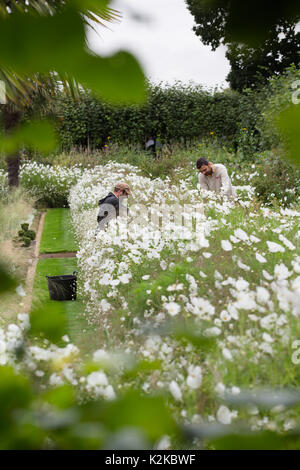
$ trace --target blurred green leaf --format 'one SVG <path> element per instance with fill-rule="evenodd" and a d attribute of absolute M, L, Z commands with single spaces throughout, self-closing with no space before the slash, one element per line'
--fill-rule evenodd
<path fill-rule="evenodd" d="M 16 373 L 13 368 L 6 366 L 0 366 L 0 432 L 7 432 L 7 426 L 12 423 L 14 418 L 13 414 L 19 409 L 28 407 L 33 397 L 30 384 L 27 378 Z"/>
<path fill-rule="evenodd" d="M 91 89 L 98 96 L 115 103 L 124 102 L 142 102 L 145 98 L 145 81 L 143 71 L 135 58 L 130 54 L 122 51 L 110 57 L 102 58 L 86 51 L 84 21 L 78 10 L 70 5 L 61 11 L 52 15 L 34 15 L 18 13 L 14 13 L 5 17 L 0 17 L 0 65 L 11 68 L 15 72 L 29 76 L 39 72 L 47 73 L 54 70 L 62 76 L 67 74 L 82 85 Z M 96 9 L 96 0 L 89 0 L 86 4 Z"/>
<path fill-rule="evenodd" d="M 161 396 L 151 397 L 141 395 L 135 391 L 129 391 L 126 395 L 119 399 L 107 403 L 103 409 L 102 420 L 107 427 L 112 430 L 116 430 L 123 427 L 128 426 L 140 428 L 144 431 L 146 436 L 151 440 L 155 440 L 165 434 L 172 434 L 177 431 L 176 425 L 170 413 L 166 407 L 164 398 Z"/>
<path fill-rule="evenodd" d="M 216 450 L 277 450 L 286 448 L 286 436 L 282 436 L 274 432 L 269 431 L 257 432 L 259 433 L 243 432 L 241 431 L 237 434 L 229 434 L 226 436 L 224 436 L 210 442 Z"/>
<path fill-rule="evenodd" d="M 66 318 L 62 313 L 58 305 L 54 302 L 43 307 L 37 308 L 32 311 L 30 317 L 30 333 L 35 336 L 42 335 L 46 338 L 51 342 L 55 343 L 60 342 L 63 335 L 66 334 L 67 326 L 67 322 Z"/>
<path fill-rule="evenodd" d="M 53 124 L 49 120 L 39 121 L 34 121 L 34 120 L 29 123 L 24 124 L 8 135 L 2 135 L 0 142 L 0 148 L 3 153 L 8 154 L 14 154 L 16 151 L 25 147 L 33 149 L 35 148 L 45 153 L 53 151 L 56 147 L 57 141 Z"/>
<path fill-rule="evenodd" d="M 300 135 L 299 131 L 300 117 L 300 105 L 296 105 L 292 104 L 290 107 L 280 113 L 276 120 L 276 122 L 286 144 L 287 149 L 288 153 L 288 157 L 293 161 L 300 165 Z"/>
<path fill-rule="evenodd" d="M 142 70 L 136 59 L 130 54 L 124 51 L 121 51 L 110 57 L 102 58 L 86 54 L 80 58 L 82 59 L 74 63 L 73 72 L 75 77 L 82 85 L 91 89 L 97 97 L 108 100 L 115 103 L 143 102 L 145 98 L 145 88 L 144 75 Z"/>
<path fill-rule="evenodd" d="M 85 35 L 83 21 L 78 11 L 74 8 L 68 7 L 53 15 L 33 15 L 26 13 L 14 13 L 5 17 L 0 17 L 0 64 L 10 67 L 17 72 L 30 75 L 36 72 L 47 72 L 51 70 L 67 70 L 71 67 L 73 62 L 77 60 L 79 55 L 84 52 L 85 42 Z"/>
<path fill-rule="evenodd" d="M 73 388 L 69 385 L 63 385 L 49 390 L 40 397 L 46 402 L 58 408 L 62 409 L 67 408 L 73 406 L 76 402 L 75 392 Z"/>
<path fill-rule="evenodd" d="M 125 371 L 123 375 L 123 379 L 128 379 L 137 377 L 140 374 L 146 372 L 151 372 L 155 370 L 161 370 L 162 366 L 161 362 L 159 360 L 153 361 L 141 360 L 143 361 L 140 361 L 131 368 Z"/>
<path fill-rule="evenodd" d="M 17 287 L 17 282 L 9 275 L 4 267 L 0 264 L 0 293 L 10 290 L 11 290 Z"/>

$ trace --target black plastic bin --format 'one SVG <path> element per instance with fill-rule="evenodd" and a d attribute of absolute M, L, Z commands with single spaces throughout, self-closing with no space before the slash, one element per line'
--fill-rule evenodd
<path fill-rule="evenodd" d="M 76 300 L 77 276 L 76 277 L 77 272 L 75 270 L 72 275 L 48 276 L 46 276 L 48 283 L 49 294 L 51 300 L 61 301 Z"/>

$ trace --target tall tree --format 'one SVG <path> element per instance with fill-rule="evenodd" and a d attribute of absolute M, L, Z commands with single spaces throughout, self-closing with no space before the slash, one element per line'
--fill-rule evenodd
<path fill-rule="evenodd" d="M 240 90 L 246 87 L 252 87 L 265 81 L 272 75 L 281 72 L 292 63 L 299 66 L 300 34 L 296 29 L 300 16 L 299 4 L 292 0 L 287 0 L 283 5 L 268 1 L 246 0 L 242 3 L 235 0 L 186 0 L 188 8 L 194 17 L 196 24 L 194 31 L 201 39 L 204 44 L 210 45 L 214 51 L 218 46 L 223 45 L 227 46 L 226 56 L 230 63 L 231 69 L 227 79 L 233 89 Z"/>

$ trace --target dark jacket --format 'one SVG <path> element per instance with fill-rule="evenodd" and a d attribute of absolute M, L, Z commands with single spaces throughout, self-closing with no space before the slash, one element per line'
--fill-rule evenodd
<path fill-rule="evenodd" d="M 116 216 L 117 218 L 119 215 L 120 207 L 126 211 L 126 207 L 122 206 L 120 199 L 116 197 L 114 193 L 110 192 L 109 193 L 105 198 L 99 200 L 98 205 L 100 206 L 99 213 L 97 217 L 98 224 L 99 224 L 104 227 L 109 221 L 110 220 Z M 101 205 L 106 204 L 112 205 L 114 209 L 110 214 L 108 210 L 101 210 Z M 128 210 L 127 208 L 127 212 L 128 214 Z"/>

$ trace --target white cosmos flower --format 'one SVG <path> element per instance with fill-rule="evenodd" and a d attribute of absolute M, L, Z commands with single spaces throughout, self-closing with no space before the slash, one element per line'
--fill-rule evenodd
<path fill-rule="evenodd" d="M 253 235 L 250 235 L 250 240 L 255 243 L 257 243 L 261 241 L 261 240 Z"/>
<path fill-rule="evenodd" d="M 234 419 L 237 415 L 237 412 L 235 411 L 231 412 L 227 406 L 223 405 L 221 405 L 218 410 L 216 416 L 218 421 L 221 423 L 226 425 L 231 424 L 233 417 Z"/>
<path fill-rule="evenodd" d="M 195 366 L 191 365 L 190 367 L 189 365 L 188 372 L 189 374 L 187 378 L 187 384 L 189 388 L 195 389 L 199 388 L 202 382 L 202 370 L 200 366 Z"/>
<path fill-rule="evenodd" d="M 212 328 L 208 328 L 205 330 L 205 334 L 208 336 L 213 336 L 211 337 L 218 336 L 222 333 L 220 332 L 222 332 L 220 328 L 216 327 L 210 327 Z"/>
<path fill-rule="evenodd" d="M 171 381 L 169 385 L 169 390 L 174 398 L 175 400 L 180 401 L 182 400 L 182 394 L 181 390 L 176 381 Z"/>
<path fill-rule="evenodd" d="M 171 316 L 175 316 L 176 315 L 180 312 L 181 308 L 181 306 L 175 302 L 168 302 L 170 303 L 166 303 L 163 305 L 164 307 Z"/>
<path fill-rule="evenodd" d="M 224 348 L 222 349 L 222 353 L 224 357 L 224 358 L 230 361 L 234 360 L 233 359 L 233 357 L 230 350 L 228 348 Z"/>
<path fill-rule="evenodd" d="M 285 237 L 281 234 L 279 236 L 280 241 L 282 241 L 286 247 L 290 249 L 291 250 L 295 250 L 296 246 L 292 243 Z"/>
<path fill-rule="evenodd" d="M 272 277 L 266 270 L 263 270 L 262 273 L 266 280 L 267 279 L 269 281 L 271 281 L 273 279 L 273 275 Z"/>
<path fill-rule="evenodd" d="M 288 269 L 283 263 L 279 263 L 281 264 L 275 266 L 274 271 L 274 275 L 278 280 L 282 280 L 286 279 L 292 274 Z"/>
<path fill-rule="evenodd" d="M 244 270 L 249 271 L 250 271 L 250 267 L 249 266 L 244 264 L 241 260 L 238 260 L 237 263 L 238 267 L 239 267 Z"/>
<path fill-rule="evenodd" d="M 225 251 L 231 251 L 232 249 L 232 245 L 229 240 L 222 240 L 221 243 L 222 249 Z"/>
<path fill-rule="evenodd" d="M 231 316 L 226 310 L 222 310 L 220 314 L 220 318 L 223 322 L 227 322 L 231 320 Z"/>
<path fill-rule="evenodd" d="M 256 253 L 255 256 L 258 262 L 259 261 L 261 263 L 266 263 L 267 261 L 265 257 L 258 253 Z"/>
<path fill-rule="evenodd" d="M 272 343 L 274 340 L 268 333 L 264 332 L 262 336 L 264 341 L 268 343 Z"/>
<path fill-rule="evenodd" d="M 124 284 L 128 284 L 132 276 L 131 273 L 127 273 L 125 274 L 121 274 L 123 275 L 119 276 L 119 281 Z"/>
<path fill-rule="evenodd" d="M 234 236 L 243 241 L 247 241 L 249 238 L 246 232 L 243 230 L 239 228 L 235 230 L 234 231 Z"/>
<path fill-rule="evenodd" d="M 265 287 L 257 286 L 256 290 L 256 294 L 257 300 L 259 303 L 263 303 L 263 304 L 267 302 L 270 298 L 270 294 L 267 289 L 263 288 Z"/>
<path fill-rule="evenodd" d="M 276 243 L 275 242 L 267 241 L 268 248 L 270 252 L 274 253 L 279 252 L 284 252 L 285 250 L 285 248 L 283 246 Z"/>

